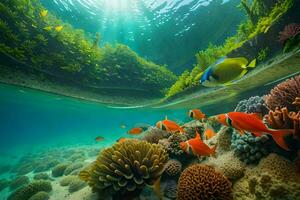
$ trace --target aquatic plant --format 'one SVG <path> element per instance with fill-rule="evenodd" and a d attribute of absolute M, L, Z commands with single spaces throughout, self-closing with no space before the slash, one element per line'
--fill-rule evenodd
<path fill-rule="evenodd" d="M 232 139 L 231 146 L 234 151 L 236 156 L 241 160 L 247 164 L 253 164 L 257 163 L 261 160 L 260 159 L 264 157 L 270 153 L 268 148 L 267 147 L 266 142 L 270 139 L 265 135 L 264 135 L 260 137 L 255 137 L 248 133 L 246 133 L 243 135 L 241 135 L 236 132 L 232 135 Z"/>
<path fill-rule="evenodd" d="M 254 96 L 247 99 L 245 99 L 239 102 L 235 109 L 235 111 L 239 112 L 254 113 L 259 113 L 263 116 L 268 113 L 268 108 L 267 108 L 263 97 L 258 96 Z"/>
<path fill-rule="evenodd" d="M 300 24 L 294 23 L 292 23 L 285 26 L 283 31 L 281 32 L 279 32 L 279 41 L 284 47 L 284 48 L 283 52 L 287 52 L 290 51 L 298 45 L 300 44 Z"/>
<path fill-rule="evenodd" d="M 189 76 L 189 71 L 187 70 L 185 70 L 179 77 L 178 79 L 171 87 L 167 92 L 165 96 L 168 97 L 174 96 L 176 94 L 182 91 L 187 87 L 186 82 L 186 80 Z"/>
<path fill-rule="evenodd" d="M 234 194 L 234 199 L 264 199 L 268 200 L 277 199 L 297 199 L 299 196 L 300 187 L 299 174 L 295 165 L 289 161 L 280 156 L 276 154 L 271 154 L 260 161 L 259 165 L 247 171 L 244 177 L 240 179 L 235 183 L 233 188 Z"/>
<path fill-rule="evenodd" d="M 215 171 L 212 167 L 205 165 L 199 164 L 195 164 L 185 169 L 182 173 L 180 177 L 178 182 L 177 195 L 177 200 L 186 200 L 199 199 L 203 200 L 216 199 L 221 199 L 226 200 L 232 199 L 232 195 L 231 182 L 225 177 L 220 173 Z"/>
<path fill-rule="evenodd" d="M 41 191 L 32 196 L 29 200 L 46 200 L 50 199 L 50 195 L 46 192 L 45 191 Z"/>
<path fill-rule="evenodd" d="M 29 183 L 29 178 L 26 176 L 22 176 L 18 177 L 15 179 L 11 181 L 10 186 L 9 185 L 10 190 L 14 190 L 20 187 Z"/>
<path fill-rule="evenodd" d="M 268 47 L 261 49 L 258 53 L 257 60 L 261 62 L 265 60 L 267 57 L 268 52 L 270 51 L 269 48 L 270 47 Z"/>
<path fill-rule="evenodd" d="M 39 180 L 40 181 L 35 181 L 25 186 L 20 188 L 11 194 L 8 198 L 8 200 L 27 200 L 31 198 L 32 196 L 41 191 L 50 192 L 52 189 L 51 183 L 49 181 Z"/>
<path fill-rule="evenodd" d="M 52 176 L 55 177 L 63 176 L 64 175 L 64 171 L 66 170 L 69 165 L 70 164 L 63 163 L 56 165 L 52 170 Z"/>
<path fill-rule="evenodd" d="M 38 173 L 34 175 L 33 179 L 36 180 L 45 180 L 49 179 L 49 175 L 46 173 Z"/>
<path fill-rule="evenodd" d="M 87 183 L 83 181 L 78 178 L 77 179 L 73 179 L 69 184 L 68 192 L 69 191 L 71 193 L 75 192 L 82 189 L 83 188 L 87 186 Z"/>
<path fill-rule="evenodd" d="M 180 174 L 182 169 L 182 165 L 180 161 L 173 159 L 172 159 L 168 161 L 165 166 L 164 172 L 168 175 L 172 177 L 176 176 Z"/>
<path fill-rule="evenodd" d="M 89 170 L 82 171 L 79 175 L 84 181 L 86 181 L 93 190 L 102 193 L 100 194 L 107 193 L 114 195 L 114 196 L 125 195 L 129 196 L 138 194 L 145 185 L 152 185 L 162 174 L 164 165 L 168 159 L 168 154 L 158 144 L 151 144 L 145 141 L 131 140 L 127 140 L 122 143 L 117 143 L 106 149 L 102 150 L 96 161 L 91 165 Z"/>
<path fill-rule="evenodd" d="M 288 79 L 274 87 L 270 92 L 269 94 L 264 97 L 265 102 L 267 106 L 269 109 L 274 111 L 277 107 L 280 108 L 286 107 L 288 110 L 293 111 L 298 111 L 295 109 L 297 109 L 296 105 L 292 103 L 294 102 L 296 97 L 300 97 L 300 75 L 299 75 L 289 79 Z"/>

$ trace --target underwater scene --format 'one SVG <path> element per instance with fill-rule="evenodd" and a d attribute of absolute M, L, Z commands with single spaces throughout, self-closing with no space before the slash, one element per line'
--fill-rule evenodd
<path fill-rule="evenodd" d="M 0 200 L 300 200 L 300 0 L 0 0 Z"/>

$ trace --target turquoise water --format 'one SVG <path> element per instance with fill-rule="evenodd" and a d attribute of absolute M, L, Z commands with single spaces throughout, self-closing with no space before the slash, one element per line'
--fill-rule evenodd
<path fill-rule="evenodd" d="M 107 107 L 97 103 L 82 101 L 75 99 L 25 88 L 0 84 L 0 120 L 1 124 L 0 129 L 1 136 L 0 147 L 0 154 L 9 154 L 14 155 L 15 152 L 26 151 L 31 151 L 37 148 L 53 146 L 56 147 L 67 145 L 96 145 L 100 147 L 109 145 L 113 143 L 121 137 L 132 137 L 126 132 L 137 123 L 146 123 L 153 125 L 167 115 L 171 119 L 183 121 L 187 119 L 185 112 L 173 110 L 133 109 L 116 109 Z M 97 143 L 94 139 L 100 135 L 106 139 L 102 142 Z M 125 129 L 121 128 L 122 123 L 126 125 Z"/>

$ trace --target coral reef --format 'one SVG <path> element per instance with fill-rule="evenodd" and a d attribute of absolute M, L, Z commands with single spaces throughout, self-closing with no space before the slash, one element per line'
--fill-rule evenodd
<path fill-rule="evenodd" d="M 169 135 L 170 134 L 166 131 L 159 129 L 155 127 L 149 127 L 145 134 L 145 136 L 141 139 L 144 140 L 150 143 L 156 143 L 156 144 L 158 143 L 160 139 L 167 138 Z"/>
<path fill-rule="evenodd" d="M 79 179 L 79 177 L 78 176 L 70 175 L 68 176 L 63 177 L 63 179 L 59 182 L 61 186 L 67 186 L 72 182 L 77 179 Z"/>
<path fill-rule="evenodd" d="M 146 184 L 151 185 L 160 177 L 163 171 L 163 168 L 168 159 L 168 154 L 157 144 L 151 144 L 145 141 L 131 140 L 127 140 L 122 143 L 115 143 L 112 147 L 102 150 L 96 161 L 91 165 L 89 170 L 81 172 L 79 176 L 88 183 L 93 190 L 99 192 L 110 193 L 117 196 L 124 194 L 128 196 L 137 194 Z"/>
<path fill-rule="evenodd" d="M 262 116 L 266 115 L 268 113 L 268 109 L 265 104 L 263 97 L 258 96 L 254 96 L 247 99 L 243 100 L 239 102 L 235 109 L 235 111 L 239 112 L 254 113 L 258 113 L 262 114 Z"/>
<path fill-rule="evenodd" d="M 236 180 L 244 176 L 244 173 L 246 165 L 242 162 L 235 156 L 234 152 L 230 151 L 218 156 L 217 160 L 216 158 L 210 158 L 208 162 L 206 164 L 210 166 L 213 166 L 216 170 L 221 172 L 229 179 L 233 181 L 234 180 Z"/>
<path fill-rule="evenodd" d="M 69 165 L 70 164 L 62 163 L 57 165 L 52 169 L 52 176 L 54 177 L 58 177 L 64 175 L 64 172 Z"/>
<path fill-rule="evenodd" d="M 4 189 L 10 185 L 10 181 L 5 179 L 0 179 L 0 192 Z"/>
<path fill-rule="evenodd" d="M 49 175 L 46 173 L 38 173 L 34 175 L 33 179 L 36 180 L 45 180 L 49 179 Z"/>
<path fill-rule="evenodd" d="M 11 182 L 9 188 L 11 189 L 9 190 L 14 190 L 24 185 L 29 183 L 29 178 L 26 176 L 21 176 L 19 177 L 18 177 Z"/>
<path fill-rule="evenodd" d="M 36 181 L 32 182 L 29 184 L 20 188 L 11 194 L 8 198 L 8 200 L 27 200 L 31 198 L 32 196 L 41 191 L 50 192 L 52 189 L 51 183 L 49 181 L 39 180 L 40 181 Z"/>
<path fill-rule="evenodd" d="M 229 128 L 224 126 L 225 127 L 222 127 L 218 133 L 217 140 L 217 153 L 220 154 L 221 154 L 230 150 L 231 148 L 232 131 L 233 130 Z"/>
<path fill-rule="evenodd" d="M 32 196 L 29 200 L 48 200 L 50 197 L 48 193 L 44 191 L 41 191 Z"/>
<path fill-rule="evenodd" d="M 253 199 L 263 199 L 267 200 L 280 199 L 298 199 L 300 195 L 300 176 L 297 170 L 295 165 L 281 157 L 275 154 L 270 154 L 270 155 L 262 159 L 257 167 L 254 168 L 247 171 L 245 176 L 239 180 L 235 183 L 233 188 L 234 194 L 234 199 L 248 200 Z"/>
<path fill-rule="evenodd" d="M 69 191 L 71 193 L 75 192 L 82 189 L 83 188 L 87 186 L 87 183 L 83 181 L 78 178 L 77 179 L 73 179 L 69 184 L 68 192 Z"/>
<path fill-rule="evenodd" d="M 177 200 L 188 200 L 197 199 L 202 200 L 219 199 L 226 200 L 232 199 L 232 195 L 231 182 L 225 177 L 220 173 L 216 172 L 212 167 L 205 165 L 197 164 L 189 167 L 183 171 L 179 179 L 177 191 Z"/>
<path fill-rule="evenodd" d="M 175 176 L 179 175 L 180 174 L 182 169 L 182 165 L 180 161 L 173 159 L 170 160 L 166 163 L 164 172 L 168 175 L 172 177 Z"/>
<path fill-rule="evenodd" d="M 183 151 L 180 147 L 180 142 L 186 141 L 187 139 L 187 137 L 185 135 L 177 133 L 174 133 L 168 138 L 168 142 L 164 144 L 167 144 L 167 146 L 164 146 L 167 150 L 171 158 L 177 158 L 185 153 Z"/>
<path fill-rule="evenodd" d="M 166 180 L 164 187 L 161 188 L 163 188 L 163 192 L 164 196 L 170 199 L 176 199 L 177 189 L 177 181 L 173 180 L 168 180 L 167 182 Z"/>
<path fill-rule="evenodd" d="M 238 158 L 243 161 L 247 164 L 258 163 L 262 157 L 263 157 L 269 154 L 269 150 L 267 147 L 266 143 L 269 139 L 267 135 L 264 135 L 260 137 L 255 137 L 248 133 L 246 133 L 242 136 L 235 132 L 232 136 L 232 142 L 231 146 L 235 153 Z"/>
<path fill-rule="evenodd" d="M 298 75 L 279 84 L 270 91 L 270 94 L 266 95 L 264 98 L 266 104 L 269 109 L 274 111 L 277 107 L 282 108 L 286 107 L 288 110 L 293 111 L 297 111 L 297 107 L 295 103 L 294 105 L 293 103 L 297 97 L 300 97 L 300 75 Z"/>
<path fill-rule="evenodd" d="M 74 172 L 74 171 L 83 167 L 83 164 L 81 163 L 76 163 L 69 165 L 64 171 L 64 175 L 68 175 Z"/>
<path fill-rule="evenodd" d="M 292 50 L 295 46 L 299 45 L 300 41 L 300 24 L 294 23 L 292 23 L 285 26 L 283 31 L 281 32 L 279 32 L 279 41 L 284 47 L 284 48 L 283 52 L 287 52 Z"/>

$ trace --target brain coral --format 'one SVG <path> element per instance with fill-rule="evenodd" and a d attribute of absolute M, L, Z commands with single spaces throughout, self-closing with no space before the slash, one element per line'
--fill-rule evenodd
<path fill-rule="evenodd" d="M 253 199 L 258 199 L 271 200 L 275 199 L 294 200 L 299 199 L 300 193 L 300 176 L 295 165 L 281 157 L 276 154 L 271 154 L 260 161 L 259 165 L 254 168 L 247 171 L 245 176 L 237 181 L 234 185 L 234 199 L 248 200 Z"/>
<path fill-rule="evenodd" d="M 232 199 L 232 195 L 231 182 L 225 177 L 220 173 L 216 172 L 212 167 L 205 165 L 197 164 L 189 167 L 183 171 L 179 179 L 177 191 L 177 200 L 206 200 L 217 199 L 228 200 Z"/>
<path fill-rule="evenodd" d="M 300 97 L 300 75 L 298 75 L 279 84 L 270 91 L 270 94 L 266 95 L 264 98 L 266 104 L 269 109 L 274 111 L 277 107 L 281 108 L 285 107 L 290 111 L 296 111 L 296 105 L 294 104 L 293 103 L 296 98 L 296 97 Z"/>
<path fill-rule="evenodd" d="M 143 188 L 145 184 L 152 185 L 154 181 L 161 176 L 164 166 L 168 159 L 168 155 L 163 148 L 162 148 L 157 144 L 151 144 L 145 141 L 131 140 L 127 140 L 124 142 L 115 144 L 111 147 L 103 150 L 100 154 L 95 162 L 91 165 L 89 170 L 84 170 L 78 175 L 89 184 L 92 188 L 95 191 L 107 193 L 108 192 L 118 195 L 123 194 L 128 194 L 138 191 Z"/>
<path fill-rule="evenodd" d="M 8 197 L 8 200 L 27 200 L 37 193 L 41 191 L 50 192 L 52 189 L 51 183 L 48 181 L 38 180 L 40 181 L 35 181 L 17 190 Z"/>
<path fill-rule="evenodd" d="M 177 160 L 173 159 L 172 159 L 168 161 L 165 166 L 165 170 L 166 174 L 168 174 L 170 176 L 175 176 L 179 174 L 181 172 L 182 166 L 181 162 Z"/>

